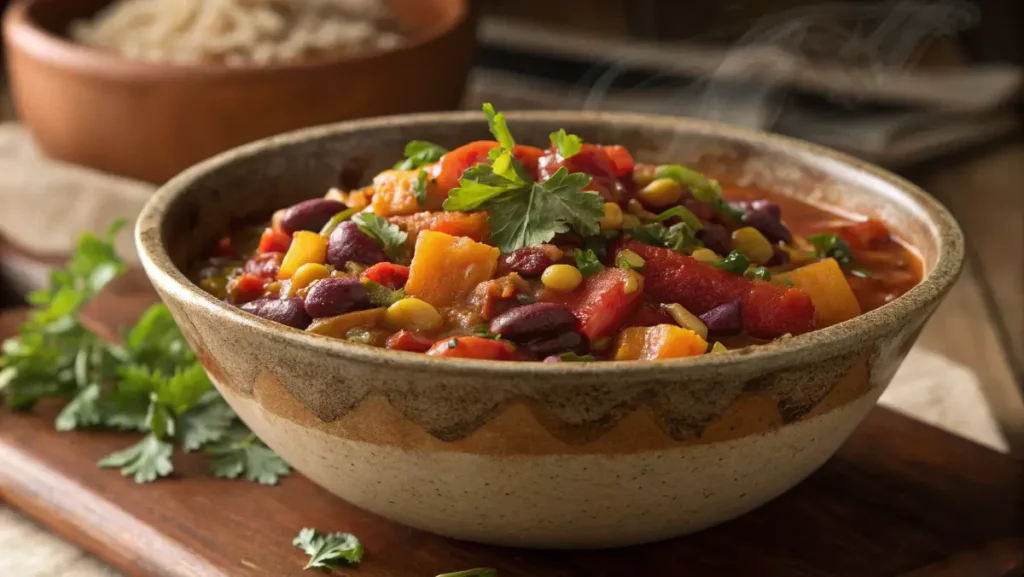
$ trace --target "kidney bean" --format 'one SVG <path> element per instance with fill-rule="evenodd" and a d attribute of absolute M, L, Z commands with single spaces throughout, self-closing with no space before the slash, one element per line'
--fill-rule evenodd
<path fill-rule="evenodd" d="M 740 301 L 736 300 L 720 305 L 709 310 L 699 316 L 700 320 L 707 326 L 709 335 L 716 336 L 728 335 L 738 333 L 742 328 L 742 322 Z"/>
<path fill-rule="evenodd" d="M 516 250 L 504 257 L 506 264 L 511 271 L 516 272 L 524 276 L 540 276 L 549 265 L 553 264 L 550 256 L 541 249 L 534 247 L 524 247 Z"/>
<path fill-rule="evenodd" d="M 356 278 L 343 278 L 329 277 L 316 282 L 307 292 L 304 302 L 305 311 L 311 318 L 321 318 L 334 316 L 357 310 L 367 308 L 369 304 L 367 292 Z"/>
<path fill-rule="evenodd" d="M 768 203 L 773 206 L 763 206 L 759 208 L 754 208 L 752 204 L 750 209 L 745 212 L 742 218 L 743 223 L 756 229 L 760 232 L 770 241 L 774 243 L 779 242 L 791 243 L 793 239 L 792 234 L 780 221 L 778 206 L 773 203 Z"/>
<path fill-rule="evenodd" d="M 575 329 L 578 323 L 577 319 L 569 309 L 559 304 L 542 302 L 522 306 L 511 309 L 493 319 L 489 328 L 490 332 L 514 341 L 527 339 L 546 333 Z"/>
<path fill-rule="evenodd" d="M 255 255 L 246 262 L 243 269 L 245 273 L 271 278 L 276 278 L 285 253 L 277 252 L 267 252 Z"/>
<path fill-rule="evenodd" d="M 280 225 L 284 232 L 291 234 L 297 231 L 303 230 L 317 232 L 336 214 L 346 209 L 345 205 L 339 201 L 320 198 L 316 198 L 297 203 L 286 210 L 280 221 Z"/>
<path fill-rule="evenodd" d="M 304 309 L 302 299 L 297 298 L 281 299 L 267 298 L 259 299 L 243 304 L 240 308 L 245 311 L 265 319 L 277 322 L 298 329 L 306 329 L 312 321 Z"/>
<path fill-rule="evenodd" d="M 775 219 L 781 221 L 781 207 L 775 202 L 765 199 L 758 199 L 749 204 L 750 209 L 766 211 L 771 216 Z"/>
<path fill-rule="evenodd" d="M 770 267 L 788 264 L 789 260 L 789 253 L 787 252 L 777 245 L 773 245 L 773 256 L 765 265 Z"/>
<path fill-rule="evenodd" d="M 351 221 L 347 221 L 340 224 L 331 234 L 328 239 L 327 262 L 337 268 L 343 268 L 346 263 L 352 261 L 367 265 L 371 265 L 388 261 L 386 253 L 374 240 L 360 230 L 357 224 Z"/>
<path fill-rule="evenodd" d="M 551 336 L 544 336 L 533 339 L 525 344 L 525 348 L 537 357 L 545 357 L 556 354 L 568 352 L 585 353 L 587 348 L 587 341 L 580 333 L 573 331 L 569 331 Z"/>
<path fill-rule="evenodd" d="M 697 233 L 697 237 L 704 245 L 707 248 L 722 256 L 727 255 L 731 250 L 732 244 L 731 235 L 728 229 L 722 225 L 711 223 L 706 223 L 703 229 Z"/>

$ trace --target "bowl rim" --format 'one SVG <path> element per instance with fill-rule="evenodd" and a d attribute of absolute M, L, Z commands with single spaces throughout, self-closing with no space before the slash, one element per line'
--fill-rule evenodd
<path fill-rule="evenodd" d="M 219 321 L 236 325 L 239 329 L 261 331 L 280 346 L 310 347 L 332 359 L 446 374 L 473 372 L 492 376 L 595 375 L 622 376 L 640 371 L 650 378 L 679 378 L 683 371 L 695 378 L 717 375 L 724 369 L 765 373 L 797 365 L 826 360 L 859 348 L 911 322 L 920 310 L 933 307 L 948 292 L 959 275 L 964 261 L 964 240 L 959 224 L 942 204 L 915 185 L 883 169 L 834 150 L 789 137 L 707 121 L 668 116 L 628 113 L 553 111 L 505 112 L 508 121 L 562 122 L 585 121 L 669 126 L 686 132 L 717 136 L 773 151 L 836 163 L 836 170 L 854 170 L 880 182 L 870 188 L 888 187 L 895 195 L 911 203 L 933 236 L 938 238 L 938 254 L 934 265 L 912 290 L 882 306 L 843 323 L 765 344 L 734 349 L 722 353 L 679 359 L 567 363 L 549 363 L 437 358 L 419 353 L 383 349 L 310 333 L 256 317 L 205 292 L 174 265 L 162 241 L 162 219 L 181 194 L 207 173 L 250 157 L 295 144 L 389 127 L 481 121 L 479 111 L 410 114 L 349 121 L 303 129 L 255 141 L 203 161 L 170 180 L 153 195 L 139 215 L 135 232 L 136 246 L 146 274 L 165 300 L 175 299 L 188 306 L 199 307 Z"/>
<path fill-rule="evenodd" d="M 315 71 L 343 65 L 372 61 L 378 58 L 415 51 L 450 35 L 466 25 L 471 19 L 471 0 L 457 0 L 461 9 L 459 14 L 449 22 L 437 23 L 418 31 L 407 41 L 393 48 L 375 48 L 320 58 L 300 59 L 290 62 L 261 65 L 228 66 L 213 64 L 179 64 L 134 60 L 110 51 L 74 42 L 42 27 L 30 15 L 32 7 L 45 0 L 15 0 L 4 13 L 2 26 L 4 41 L 11 52 L 18 51 L 54 66 L 84 71 L 99 76 L 110 76 L 122 78 L 164 79 L 212 77 L 224 78 L 262 76 L 284 72 Z"/>

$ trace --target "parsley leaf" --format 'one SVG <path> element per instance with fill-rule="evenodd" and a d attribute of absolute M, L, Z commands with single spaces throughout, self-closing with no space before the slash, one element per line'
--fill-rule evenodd
<path fill-rule="evenodd" d="M 490 568 L 475 568 L 473 569 L 441 574 L 435 577 L 497 577 L 497 570 Z"/>
<path fill-rule="evenodd" d="M 238 425 L 224 439 L 205 448 L 211 472 L 217 477 L 234 479 L 244 474 L 245 478 L 253 482 L 265 485 L 276 485 L 282 476 L 288 475 L 292 469 L 285 462 L 243 426 Z"/>
<path fill-rule="evenodd" d="M 133 476 L 136 483 L 148 483 L 170 474 L 173 469 L 171 458 L 173 451 L 172 445 L 159 439 L 155 434 L 149 434 L 137 443 L 126 449 L 108 455 L 98 462 L 99 466 L 107 468 L 113 467 L 120 468 L 123 476 Z"/>
<path fill-rule="evenodd" d="M 589 277 L 602 271 L 606 268 L 600 261 L 593 250 L 585 249 L 574 249 L 574 256 L 577 268 L 584 277 Z"/>
<path fill-rule="evenodd" d="M 421 207 L 426 205 L 427 184 L 428 176 L 427 171 L 421 168 L 418 173 L 416 182 L 414 184 L 413 190 L 418 203 Z"/>
<path fill-rule="evenodd" d="M 357 565 L 361 562 L 364 552 L 363 546 L 355 536 L 349 533 L 340 532 L 323 534 L 312 528 L 303 528 L 293 541 L 293 545 L 309 555 L 310 559 L 304 569 L 316 568 L 332 570 Z"/>
<path fill-rule="evenodd" d="M 101 390 L 98 384 L 91 384 L 80 390 L 72 400 L 61 410 L 55 421 L 56 430 L 63 432 L 86 427 L 94 426 L 102 422 L 102 416 L 99 402 Z"/>
<path fill-rule="evenodd" d="M 681 254 L 688 255 L 702 246 L 693 229 L 686 222 L 680 222 L 668 227 L 656 222 L 645 224 L 631 229 L 626 233 L 633 239 L 648 245 L 670 249 Z"/>
<path fill-rule="evenodd" d="M 393 168 L 397 170 L 409 170 L 422 167 L 437 162 L 448 151 L 444 148 L 436 144 L 427 141 L 413 140 L 405 146 L 404 151 L 405 159 L 396 163 Z"/>
<path fill-rule="evenodd" d="M 459 181 L 460 186 L 450 191 L 449 196 L 443 204 L 444 210 L 451 212 L 465 212 L 481 209 L 490 201 L 502 195 L 528 187 L 528 177 L 522 178 L 510 179 L 496 173 L 493 166 L 481 163 L 471 167 L 465 171 Z"/>
<path fill-rule="evenodd" d="M 503 253 L 509 253 L 517 249 L 547 243 L 557 234 L 566 232 L 571 228 L 584 236 L 591 236 L 599 232 L 599 223 L 603 215 L 603 199 L 598 195 L 581 191 L 590 181 L 590 177 L 581 173 L 570 174 L 563 166 L 546 181 L 515 190 L 487 204 L 491 211 L 490 220 L 492 239 Z"/>
<path fill-rule="evenodd" d="M 496 113 L 492 103 L 485 103 L 482 108 L 488 122 L 489 130 L 505 151 L 511 153 L 515 146 L 515 142 L 509 130 L 506 122 L 503 113 Z"/>
<path fill-rule="evenodd" d="M 201 403 L 185 412 L 179 418 L 179 425 L 178 436 L 182 449 L 187 452 L 195 451 L 209 443 L 220 441 L 230 429 L 236 418 L 233 411 L 216 391 L 209 391 Z"/>
<path fill-rule="evenodd" d="M 807 240 L 813 245 L 818 256 L 822 258 L 833 258 L 844 268 L 852 264 L 854 259 L 852 250 L 848 243 L 836 233 L 821 233 L 808 236 Z"/>
<path fill-rule="evenodd" d="M 563 158 L 567 159 L 579 153 L 582 145 L 582 139 L 576 135 L 572 134 L 567 134 L 563 128 L 550 134 L 549 137 L 552 144 Z"/>
<path fill-rule="evenodd" d="M 404 244 L 408 236 L 406 232 L 401 230 L 397 225 L 389 222 L 385 218 L 369 212 L 362 212 L 355 215 L 352 219 L 358 226 L 360 230 L 378 242 L 392 259 L 399 260 L 404 250 Z"/>

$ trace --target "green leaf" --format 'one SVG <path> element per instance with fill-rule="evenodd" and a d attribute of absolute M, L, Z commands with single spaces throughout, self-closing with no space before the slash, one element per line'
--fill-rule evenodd
<path fill-rule="evenodd" d="M 749 267 L 744 273 L 745 276 L 756 279 L 764 281 L 771 281 L 771 272 L 767 268 L 763 267 Z"/>
<path fill-rule="evenodd" d="M 749 259 L 743 253 L 734 250 L 717 263 L 712 265 L 735 275 L 743 275 L 750 265 Z"/>
<path fill-rule="evenodd" d="M 361 278 L 360 282 L 367 294 L 369 302 L 375 306 L 380 307 L 387 307 L 406 297 L 404 289 L 392 290 L 368 278 Z"/>
<path fill-rule="evenodd" d="M 333 570 L 357 565 L 361 562 L 364 552 L 363 547 L 358 539 L 353 534 L 341 532 L 322 534 L 312 528 L 303 528 L 293 541 L 293 545 L 309 555 L 310 559 L 304 569 L 315 568 Z"/>
<path fill-rule="evenodd" d="M 660 165 L 655 168 L 655 178 L 670 178 L 689 189 L 696 200 L 710 204 L 719 212 L 734 222 L 738 222 L 742 219 L 743 211 L 736 208 L 723 199 L 721 187 L 717 181 L 709 178 L 702 173 L 680 165 Z"/>
<path fill-rule="evenodd" d="M 593 250 L 585 249 L 575 249 L 574 252 L 576 267 L 585 278 L 603 271 L 605 267 L 600 261 Z"/>
<path fill-rule="evenodd" d="M 265 485 L 276 485 L 282 477 L 288 475 L 291 471 L 290 467 L 277 455 L 267 447 L 253 434 L 243 427 L 237 426 L 220 441 L 207 445 L 205 451 L 208 457 L 210 470 L 216 477 L 233 479 L 243 475 L 249 481 Z"/>
<path fill-rule="evenodd" d="M 703 229 L 703 222 L 691 211 L 680 204 L 668 209 L 657 215 L 655 221 L 660 223 L 673 218 L 680 218 L 681 221 L 689 226 L 694 231 L 699 231 Z"/>
<path fill-rule="evenodd" d="M 552 144 L 563 158 L 567 159 L 579 153 L 583 142 L 581 138 L 573 134 L 567 134 L 564 129 L 560 129 L 550 134 L 549 137 Z"/>
<path fill-rule="evenodd" d="M 460 186 L 451 190 L 443 205 L 444 211 L 455 212 L 465 212 L 479 209 L 493 199 L 507 193 L 526 188 L 527 184 L 511 180 L 495 173 L 493 166 L 481 163 L 473 166 L 465 171 L 459 181 Z"/>
<path fill-rule="evenodd" d="M 178 437 L 180 446 L 184 451 L 189 452 L 200 449 L 206 444 L 219 441 L 223 439 L 237 418 L 233 411 L 216 391 L 210 391 L 205 401 L 183 413 L 178 420 Z"/>
<path fill-rule="evenodd" d="M 426 199 L 428 175 L 426 169 L 420 169 L 417 176 L 417 179 L 414 185 L 414 191 L 418 204 L 422 207 L 426 205 Z"/>
<path fill-rule="evenodd" d="M 413 140 L 406 144 L 404 151 L 405 159 L 395 164 L 393 168 L 397 170 L 409 170 L 419 168 L 436 162 L 448 151 L 444 148 L 436 144 L 427 141 Z"/>
<path fill-rule="evenodd" d="M 202 366 L 195 363 L 180 369 L 172 377 L 161 381 L 155 391 L 156 399 L 159 403 L 172 411 L 173 416 L 179 416 L 197 404 L 204 395 L 213 388 L 212 384 Z"/>
<path fill-rule="evenodd" d="M 807 239 L 814 247 L 817 254 L 820 258 L 833 258 L 844 268 L 853 264 L 854 258 L 851 248 L 847 242 L 836 233 L 821 233 L 808 236 Z"/>
<path fill-rule="evenodd" d="M 123 450 L 112 453 L 98 462 L 99 466 L 106 468 L 120 468 L 123 476 L 132 476 L 137 483 L 149 483 L 154 481 L 158 478 L 168 476 L 173 470 L 173 465 L 171 459 L 173 448 L 171 444 L 164 442 L 151 434 L 144 437 L 137 443 Z"/>
<path fill-rule="evenodd" d="M 507 126 L 503 113 L 496 113 L 494 107 L 489 103 L 485 103 L 482 108 L 487 120 L 490 131 L 502 148 L 511 153 L 514 150 L 515 142 Z"/>
<path fill-rule="evenodd" d="M 437 577 L 497 577 L 497 573 L 496 569 L 488 568 L 475 568 L 466 570 L 437 575 Z"/>
<path fill-rule="evenodd" d="M 55 421 L 55 429 L 62 432 L 70 431 L 79 428 L 94 426 L 102 422 L 102 416 L 99 402 L 101 390 L 99 384 L 91 384 L 81 389 L 75 397 L 61 410 Z"/>
<path fill-rule="evenodd" d="M 569 174 L 563 166 L 550 179 L 515 191 L 488 203 L 492 239 L 503 253 L 509 253 L 519 248 L 532 246 L 548 242 L 557 234 L 566 232 L 571 228 L 585 237 L 599 233 L 599 224 L 603 214 L 603 199 L 598 195 L 581 191 L 590 181 L 590 177 L 581 173 Z"/>
<path fill-rule="evenodd" d="M 649 223 L 630 229 L 627 233 L 630 237 L 639 242 L 653 246 L 667 248 L 687 256 L 702 245 L 692 228 L 684 222 L 679 222 L 670 227 L 666 227 L 659 223 Z"/>
<path fill-rule="evenodd" d="M 358 226 L 361 231 L 368 235 L 381 245 L 385 251 L 392 259 L 399 260 L 404 250 L 404 244 L 408 235 L 396 225 L 377 215 L 369 212 L 362 212 L 355 215 L 352 219 Z"/>

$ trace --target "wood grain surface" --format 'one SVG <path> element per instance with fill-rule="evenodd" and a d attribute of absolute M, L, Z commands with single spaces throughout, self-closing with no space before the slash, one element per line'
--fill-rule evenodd
<path fill-rule="evenodd" d="M 276 488 L 212 478 L 199 455 L 176 456 L 176 476 L 144 487 L 94 465 L 102 455 L 133 442 L 129 435 L 100 433 L 56 433 L 51 423 L 58 407 L 50 405 L 33 414 L 0 414 L 0 496 L 62 535 L 131 575 L 166 576 L 228 575 L 241 577 L 301 575 L 304 556 L 289 543 L 301 527 L 354 532 L 368 548 L 364 564 L 348 574 L 369 577 L 425 576 L 478 566 L 498 567 L 500 577 L 534 577 L 654 575 L 719 576 L 723 575 L 860 577 L 879 576 L 944 577 L 948 575 L 1019 576 L 1024 569 L 1024 463 L 882 409 L 877 408 L 831 461 L 796 489 L 747 516 L 702 533 L 655 545 L 600 552 L 541 552 L 504 549 L 458 542 L 402 527 L 338 500 L 296 473 Z M 0 338 L 15 327 L 18 313 L 0 315 Z"/>

